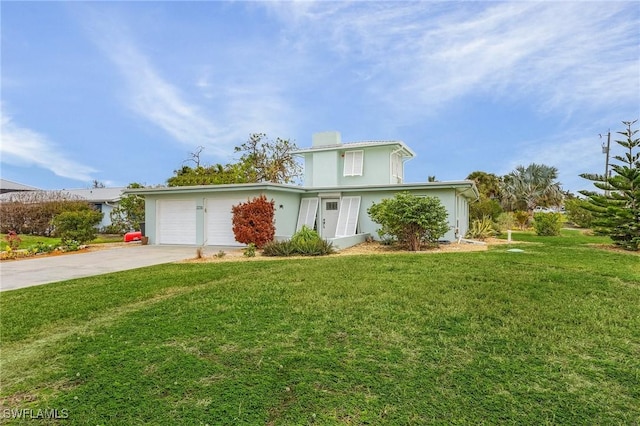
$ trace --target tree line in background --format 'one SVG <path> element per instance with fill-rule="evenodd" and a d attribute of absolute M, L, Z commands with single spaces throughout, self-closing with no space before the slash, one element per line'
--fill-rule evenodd
<path fill-rule="evenodd" d="M 470 205 L 470 237 L 485 238 L 504 230 L 519 227 L 523 229 L 533 224 L 535 231 L 542 235 L 558 235 L 564 221 L 568 221 L 579 227 L 593 229 L 595 233 L 610 236 L 616 245 L 629 250 L 638 250 L 640 246 L 640 151 L 640 140 L 635 136 L 639 131 L 632 128 L 636 121 L 623 122 L 627 129 L 618 133 L 625 139 L 615 141 L 622 150 L 622 155 L 612 156 L 615 163 L 611 165 L 612 177 L 596 174 L 582 174 L 581 177 L 592 181 L 601 192 L 586 190 L 578 192 L 586 198 L 579 198 L 574 194 L 562 191 L 558 178 L 558 170 L 554 167 L 533 163 L 526 167 L 520 166 L 507 175 L 500 177 L 491 173 L 476 171 L 468 175 L 466 179 L 475 180 L 479 193 L 479 201 Z"/>

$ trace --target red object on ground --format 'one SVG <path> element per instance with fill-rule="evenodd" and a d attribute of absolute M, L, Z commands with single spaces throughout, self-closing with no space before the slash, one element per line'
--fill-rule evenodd
<path fill-rule="evenodd" d="M 142 239 L 142 235 L 141 231 L 136 231 L 132 232 L 129 232 L 124 235 L 124 242 L 139 241 Z"/>

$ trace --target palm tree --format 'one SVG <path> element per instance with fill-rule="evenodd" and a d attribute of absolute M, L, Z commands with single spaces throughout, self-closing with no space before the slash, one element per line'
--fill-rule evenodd
<path fill-rule="evenodd" d="M 556 167 L 533 163 L 526 167 L 520 166 L 504 177 L 503 182 L 503 188 L 504 200 L 511 209 L 520 209 L 532 212 L 536 206 L 541 205 L 547 206 L 552 205 L 556 205 L 561 202 L 563 197 L 560 185 L 560 183 L 556 182 L 558 171 Z"/>

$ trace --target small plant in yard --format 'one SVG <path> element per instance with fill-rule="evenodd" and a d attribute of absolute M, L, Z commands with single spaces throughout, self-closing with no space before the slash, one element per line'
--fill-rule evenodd
<path fill-rule="evenodd" d="M 12 259 L 16 257 L 16 255 L 15 250 L 14 250 L 9 246 L 8 245 L 2 254 L 2 258 L 5 259 Z"/>
<path fill-rule="evenodd" d="M 378 230 L 378 234 L 380 238 L 380 243 L 385 246 L 390 246 L 397 242 L 397 239 L 393 236 L 386 233 L 381 230 Z"/>
<path fill-rule="evenodd" d="M 7 235 L 5 236 L 5 240 L 7 244 L 10 249 L 15 251 L 19 248 L 22 241 L 22 240 L 19 236 L 16 231 L 10 230 L 12 231 L 8 231 Z"/>
<path fill-rule="evenodd" d="M 496 224 L 496 230 L 500 232 L 504 232 L 505 231 L 514 229 L 516 222 L 514 217 L 514 213 L 510 212 L 503 212 L 498 218 Z"/>
<path fill-rule="evenodd" d="M 67 240 L 62 247 L 63 251 L 66 252 L 78 251 L 81 247 L 82 249 L 82 244 L 79 242 L 75 240 Z"/>
<path fill-rule="evenodd" d="M 290 240 L 269 243 L 263 247 L 263 254 L 266 256 L 290 256 L 294 255 L 309 256 L 319 256 L 331 254 L 335 252 L 332 243 L 322 239 L 315 231 L 305 226 L 303 226 L 299 231 L 294 234 Z"/>
<path fill-rule="evenodd" d="M 218 258 L 222 258 L 226 256 L 226 252 L 224 250 L 220 250 L 215 256 Z"/>
<path fill-rule="evenodd" d="M 559 236 L 564 222 L 564 216 L 559 213 L 534 213 L 534 221 L 533 225 L 537 235 L 542 236 Z"/>
<path fill-rule="evenodd" d="M 475 239 L 483 240 L 487 238 L 491 237 L 495 235 L 494 226 L 493 222 L 489 216 L 485 216 L 481 219 L 476 219 L 471 222 L 471 226 L 467 233 L 467 237 Z"/>
<path fill-rule="evenodd" d="M 267 244 L 263 247 L 263 255 L 273 257 L 284 257 L 291 256 L 296 254 L 292 243 L 289 239 L 284 241 L 274 241 Z"/>
<path fill-rule="evenodd" d="M 528 227 L 530 220 L 530 216 L 528 212 L 519 210 L 519 211 L 514 211 L 513 216 L 520 229 L 520 230 L 524 230 Z"/>
<path fill-rule="evenodd" d="M 292 236 L 291 240 L 294 244 L 307 242 L 316 240 L 320 239 L 319 234 L 314 230 L 310 228 L 305 225 L 303 225 L 301 229 Z"/>
<path fill-rule="evenodd" d="M 252 243 L 249 243 L 243 250 L 243 255 L 246 257 L 255 257 L 256 255 L 256 245 Z"/>
<path fill-rule="evenodd" d="M 203 252 L 203 247 L 201 246 L 196 248 L 196 259 L 202 259 L 204 257 Z"/>
<path fill-rule="evenodd" d="M 56 247 L 54 244 L 47 244 L 43 242 L 40 241 L 36 243 L 36 245 L 32 247 L 34 247 L 36 253 L 49 253 L 55 251 Z"/>

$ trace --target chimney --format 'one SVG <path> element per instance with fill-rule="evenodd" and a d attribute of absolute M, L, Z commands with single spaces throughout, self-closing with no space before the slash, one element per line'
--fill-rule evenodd
<path fill-rule="evenodd" d="M 341 136 L 340 132 L 334 131 L 329 131 L 323 132 L 313 134 L 312 139 L 312 147 L 335 146 L 341 145 Z"/>

